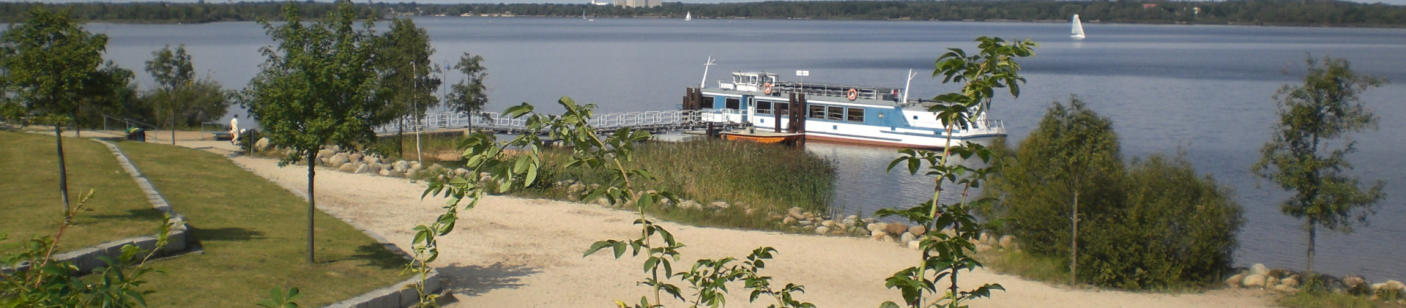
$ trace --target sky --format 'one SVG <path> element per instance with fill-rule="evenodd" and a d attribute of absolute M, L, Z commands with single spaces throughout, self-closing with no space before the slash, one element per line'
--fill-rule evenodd
<path fill-rule="evenodd" d="M 586 3 L 589 1 L 583 0 L 418 0 L 413 2 L 428 4 L 447 4 L 470 3 Z M 105 1 L 83 0 L 43 0 L 36 2 L 57 3 L 92 2 L 162 2 L 164 1 L 144 0 L 109 0 Z M 734 2 L 760 2 L 765 0 L 667 0 L 664 2 L 707 3 Z M 1406 5 L 1406 0 L 1348 0 L 1352 2 L 1369 3 L 1383 3 L 1395 5 Z M 195 2 L 198 0 L 169 0 L 164 2 L 180 3 L 181 2 Z M 397 0 L 389 1 L 382 1 L 378 0 L 377 2 L 412 2 L 408 0 L 404 1 Z M 222 2 L 222 0 L 207 0 L 207 2 Z M 330 0 L 315 0 L 318 2 L 330 2 Z M 271 1 L 269 0 L 251 0 L 256 2 Z M 367 0 L 353 0 L 359 3 L 365 2 Z M 282 0 L 270 0 L 277 2 Z M 241 0 L 235 0 L 236 3 Z"/>

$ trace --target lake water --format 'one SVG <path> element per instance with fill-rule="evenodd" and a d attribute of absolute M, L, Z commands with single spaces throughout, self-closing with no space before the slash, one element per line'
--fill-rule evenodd
<path fill-rule="evenodd" d="M 1348 58 L 1356 71 L 1398 81 L 1366 92 L 1367 106 L 1381 118 L 1379 130 L 1356 135 L 1361 150 L 1350 157 L 1363 181 L 1385 180 L 1388 194 L 1370 224 L 1349 235 L 1320 231 L 1315 268 L 1336 274 L 1363 274 L 1370 279 L 1406 278 L 1406 247 L 1401 239 L 1406 232 L 1406 158 L 1399 154 L 1406 150 L 1406 105 L 1406 30 L 1318 28 L 1085 24 L 1088 40 L 1070 41 L 1067 24 L 926 22 L 694 20 L 633 20 L 419 18 L 416 23 L 428 29 L 437 50 L 433 60 L 441 65 L 453 63 L 463 51 L 485 56 L 491 111 L 526 101 L 548 112 L 558 111 L 553 102 L 562 95 L 599 105 L 602 112 L 676 109 L 685 87 L 697 86 L 702 77 L 702 64 L 709 55 L 719 60 L 706 80 L 711 84 L 738 70 L 771 70 L 791 81 L 794 69 L 810 69 L 807 81 L 901 87 L 908 68 L 927 73 L 945 48 L 975 48 L 971 40 L 981 35 L 1032 39 L 1040 43 L 1035 57 L 1022 61 L 1027 82 L 1018 100 L 1002 95 L 994 104 L 994 117 L 1006 120 L 1012 140 L 1020 140 L 1030 132 L 1050 103 L 1077 94 L 1099 113 L 1113 119 L 1127 158 L 1183 150 L 1198 170 L 1233 188 L 1247 215 L 1236 256 L 1238 264 L 1264 263 L 1272 267 L 1303 268 L 1304 237 L 1300 222 L 1279 212 L 1278 203 L 1288 195 L 1248 172 L 1269 134 L 1274 115 L 1273 93 L 1283 85 L 1301 81 L 1306 55 Z M 263 60 L 257 50 L 270 42 L 256 23 L 217 23 L 194 25 L 91 24 L 88 30 L 110 34 L 108 57 L 137 72 L 153 50 L 167 44 L 187 44 L 198 71 L 236 89 L 245 85 Z M 851 212 L 916 203 L 930 194 L 930 180 L 882 171 L 895 154 L 892 149 L 813 144 L 808 150 L 835 160 L 839 170 L 835 207 Z M 914 97 L 930 97 L 952 89 L 924 76 L 913 81 Z M 138 73 L 144 89 L 152 84 L 149 75 Z M 451 73 L 445 82 L 454 83 L 461 77 Z"/>

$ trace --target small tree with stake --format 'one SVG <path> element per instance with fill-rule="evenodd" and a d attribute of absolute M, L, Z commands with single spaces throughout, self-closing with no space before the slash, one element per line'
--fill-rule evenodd
<path fill-rule="evenodd" d="M 308 186 L 308 263 L 314 263 L 313 216 L 315 210 L 314 181 L 317 152 L 326 144 L 336 144 L 345 148 L 375 138 L 370 125 L 376 106 L 371 99 L 374 77 L 371 60 L 372 49 L 369 43 L 371 22 L 367 21 L 360 30 L 355 28 L 355 11 L 349 2 L 341 1 L 327 19 L 311 25 L 302 24 L 296 4 L 290 3 L 284 7 L 285 23 L 276 26 L 267 21 L 260 21 L 277 45 L 260 49 L 267 58 L 260 73 L 243 92 L 241 102 L 264 128 L 270 141 L 293 149 L 282 159 L 283 163 L 305 160 L 307 164 Z"/>
<path fill-rule="evenodd" d="M 1279 184 L 1281 188 L 1295 192 L 1293 196 L 1281 204 L 1281 212 L 1303 220 L 1307 244 L 1306 255 L 1307 271 L 1312 272 L 1317 227 L 1350 234 L 1354 221 L 1365 223 L 1368 216 L 1374 213 L 1373 205 L 1384 197 L 1381 181 L 1365 189 L 1360 187 L 1357 179 L 1343 174 L 1353 166 L 1346 160 L 1346 155 L 1355 151 L 1355 142 L 1346 138 L 1346 134 L 1376 127 L 1376 117 L 1364 107 L 1360 100 L 1360 92 L 1379 85 L 1384 81 L 1374 77 L 1358 74 L 1351 70 L 1347 60 L 1324 57 L 1321 62 L 1309 56 L 1307 60 L 1308 72 L 1301 86 L 1284 86 L 1276 94 L 1279 122 L 1275 124 L 1273 138 L 1263 146 L 1261 160 L 1252 166 L 1252 171 L 1259 176 Z"/>
<path fill-rule="evenodd" d="M 465 75 L 464 79 L 453 85 L 448 99 L 450 108 L 455 111 L 467 115 L 470 119 L 470 130 L 472 130 L 472 117 L 477 111 L 481 110 L 488 100 L 484 83 L 487 74 L 486 69 L 482 64 L 483 60 L 482 56 L 470 54 L 466 52 L 462 56 L 454 68 Z"/>

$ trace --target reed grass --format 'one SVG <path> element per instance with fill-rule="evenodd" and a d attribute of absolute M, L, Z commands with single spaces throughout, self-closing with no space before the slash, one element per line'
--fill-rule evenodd
<path fill-rule="evenodd" d="M 730 204 L 729 208 L 720 210 L 665 207 L 650 209 L 650 213 L 670 220 L 699 225 L 761 229 L 782 229 L 772 215 L 784 213 L 791 207 L 799 207 L 809 212 L 826 213 L 831 200 L 835 172 L 833 163 L 799 148 L 785 146 L 715 140 L 699 140 L 684 142 L 652 142 L 639 145 L 628 167 L 644 169 L 657 178 L 636 183 L 637 189 L 652 189 L 673 192 L 683 199 L 697 201 L 705 206 L 714 201 L 723 201 Z M 570 179 L 585 183 L 604 183 L 610 170 L 567 169 L 570 153 L 560 148 L 542 152 L 548 183 Z M 564 186 L 550 189 L 539 189 L 528 194 L 539 194 L 557 198 L 565 198 Z"/>

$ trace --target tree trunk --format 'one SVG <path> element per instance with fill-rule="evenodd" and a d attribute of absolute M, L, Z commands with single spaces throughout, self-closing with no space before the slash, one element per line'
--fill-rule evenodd
<path fill-rule="evenodd" d="M 1073 214 L 1071 217 L 1072 226 L 1071 235 L 1071 260 L 1070 262 L 1071 276 L 1070 280 L 1071 284 L 1077 283 L 1077 259 L 1078 247 L 1077 243 L 1078 233 L 1078 224 L 1079 220 L 1078 218 L 1079 192 L 1076 188 L 1073 195 Z"/>
<path fill-rule="evenodd" d="M 66 167 L 64 155 L 64 151 L 62 145 L 61 129 L 59 124 L 55 123 L 54 128 L 56 136 L 56 144 L 60 177 L 59 178 L 59 188 L 64 209 L 65 224 L 66 223 L 70 222 L 71 215 L 67 215 L 70 211 L 70 203 L 67 184 L 66 173 Z"/>
<path fill-rule="evenodd" d="M 397 120 L 397 126 L 398 130 L 396 139 L 397 155 L 402 158 L 404 157 L 404 134 L 403 136 L 404 128 L 404 118 L 402 117 Z"/>
<path fill-rule="evenodd" d="M 315 206 L 314 183 L 316 160 L 316 151 L 309 151 L 307 160 L 308 166 L 307 176 L 308 176 L 308 210 L 307 257 L 307 262 L 311 264 L 315 263 L 314 252 L 314 220 Z"/>
<path fill-rule="evenodd" d="M 1307 225 L 1307 244 L 1306 257 L 1307 262 L 1306 271 L 1311 273 L 1313 270 L 1313 260 L 1315 252 L 1316 223 L 1315 220 L 1310 219 L 1309 223 Z"/>

